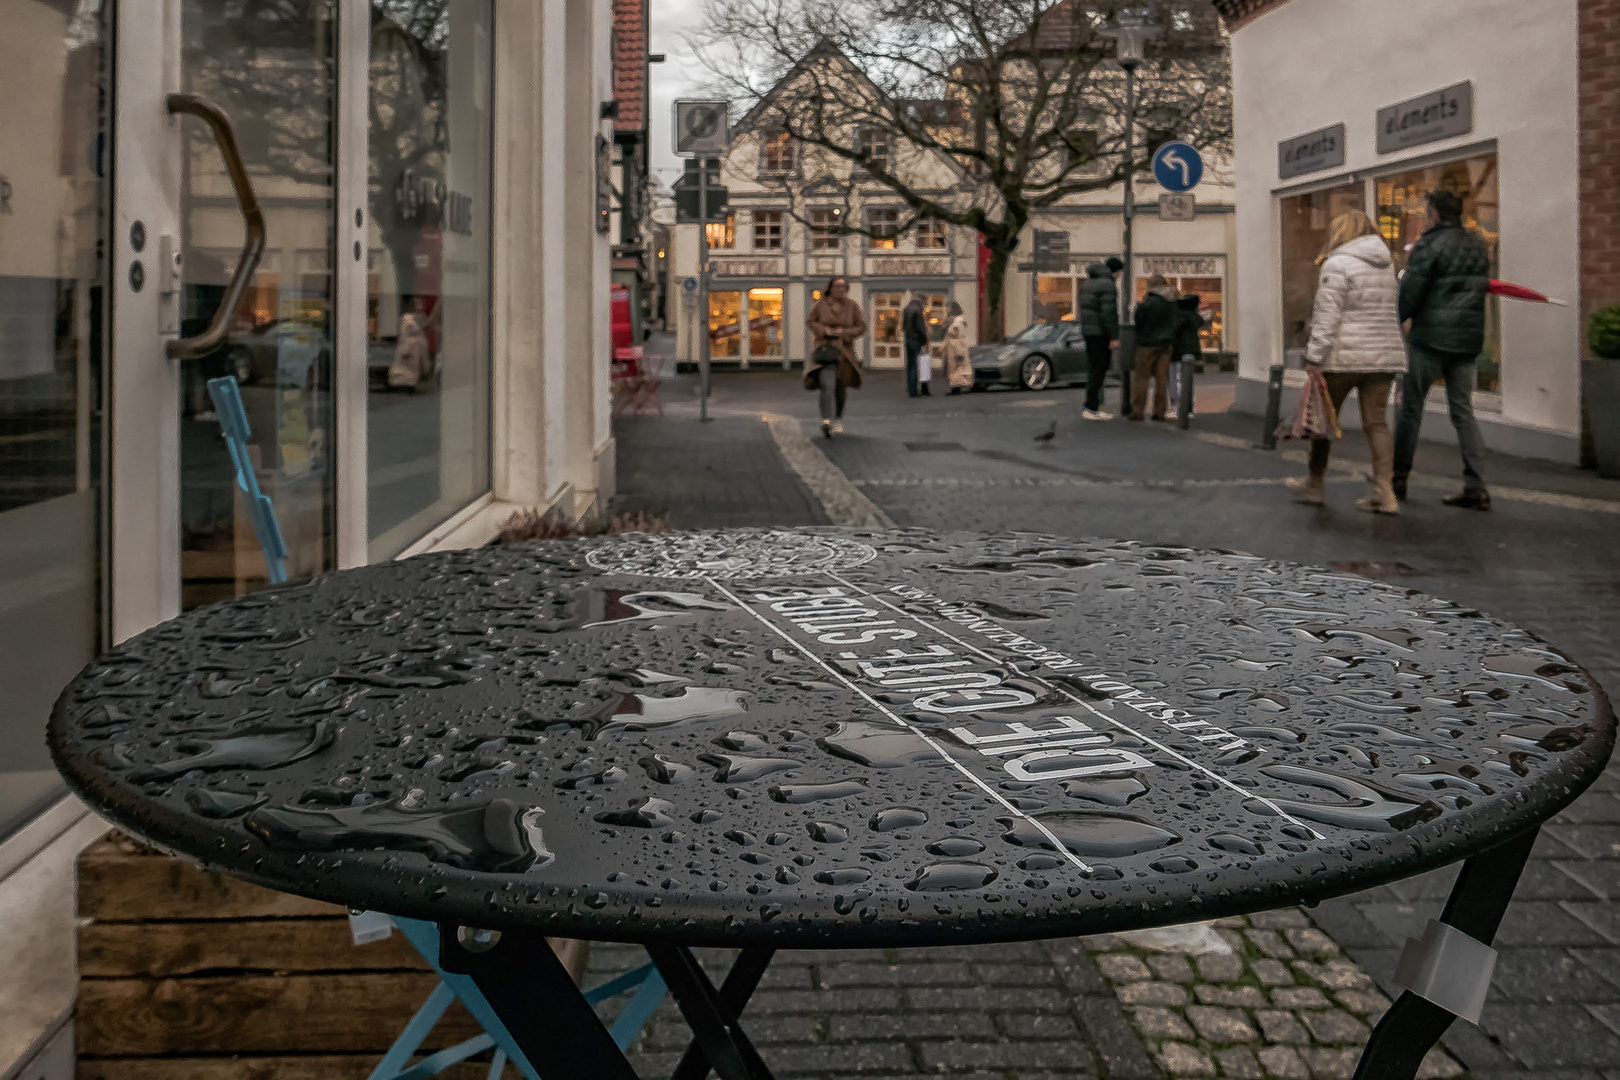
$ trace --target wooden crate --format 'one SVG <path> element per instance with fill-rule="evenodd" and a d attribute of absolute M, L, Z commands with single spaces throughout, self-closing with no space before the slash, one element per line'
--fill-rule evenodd
<path fill-rule="evenodd" d="M 400 933 L 364 946 L 352 945 L 345 910 L 197 869 L 113 832 L 85 850 L 78 861 L 79 965 L 81 977 L 76 1016 L 79 1080 L 364 1080 L 437 983 L 436 976 Z M 426 1052 L 476 1036 L 478 1025 L 459 1003 L 453 1003 L 422 1047 Z M 584 960 L 582 943 L 554 941 L 553 946 L 576 976 Z M 484 1080 L 489 1066 L 467 1063 L 440 1074 L 450 1080 Z"/>

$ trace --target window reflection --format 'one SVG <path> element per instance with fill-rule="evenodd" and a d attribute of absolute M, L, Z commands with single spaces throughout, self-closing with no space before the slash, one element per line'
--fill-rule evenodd
<path fill-rule="evenodd" d="M 370 251 L 368 261 L 368 361 L 372 390 L 368 400 L 368 526 L 372 559 L 393 555 L 489 488 L 491 44 L 492 0 L 373 0 L 369 110 Z"/>
<path fill-rule="evenodd" d="M 285 566 L 290 580 L 310 577 L 332 566 L 332 286 L 335 28 L 331 6 L 316 3 L 257 7 L 250 20 L 228 0 L 185 0 L 182 7 L 182 87 L 222 107 L 232 119 L 241 152 L 264 211 L 268 245 L 250 289 L 232 318 L 227 342 L 210 356 L 181 365 L 181 526 L 182 604 L 189 609 L 267 585 L 268 572 L 206 389 L 207 379 L 227 374 L 237 378 L 253 437 L 248 449 L 261 489 L 271 498 L 290 553 Z M 182 192 L 183 288 L 180 331 L 187 336 L 204 332 L 219 307 L 242 248 L 243 226 L 223 160 L 207 128 L 185 120 Z"/>

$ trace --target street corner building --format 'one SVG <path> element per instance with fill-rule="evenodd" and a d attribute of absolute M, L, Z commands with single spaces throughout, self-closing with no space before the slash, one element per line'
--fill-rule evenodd
<path fill-rule="evenodd" d="M 910 223 L 911 214 L 899 196 L 850 162 L 822 156 L 807 166 L 807 149 L 770 123 L 772 106 L 780 97 L 817 92 L 814 83 L 800 80 L 797 68 L 732 127 L 733 138 L 724 155 L 709 160 L 710 183 L 726 191 L 726 205 L 710 211 L 706 229 L 710 263 L 708 311 L 700 311 L 698 224 L 680 215 L 672 231 L 669 268 L 671 297 L 668 317 L 676 333 L 678 363 L 698 362 L 703 332 L 709 334 L 711 362 L 723 365 L 803 365 L 813 350 L 806 321 L 833 276 L 848 278 L 851 299 L 862 305 L 868 330 L 854 350 L 865 367 L 898 369 L 904 367 L 902 312 L 913 298 L 922 300 L 932 340 L 944 339 L 950 301 L 959 302 L 968 316 L 970 338 L 976 340 L 978 257 L 975 232 L 934 219 Z M 907 182 L 929 192 L 949 190 L 960 182 L 960 167 L 944 153 L 915 146 L 888 146 L 884 132 L 862 131 L 862 146 L 880 160 L 891 161 Z M 943 100 L 910 103 L 941 124 L 950 123 L 951 106 Z M 697 185 L 699 159 L 690 159 L 687 174 L 676 185 L 676 195 Z M 807 62 L 848 65 L 835 54 L 807 58 Z M 851 82 L 865 86 L 849 65 Z"/>
<path fill-rule="evenodd" d="M 8 115 L 0 130 L 0 701 L 0 950 L 0 1076 L 56 1043 L 73 1000 L 71 854 L 98 831 L 64 790 L 45 749 L 45 720 L 61 687 L 100 651 L 184 610 L 330 570 L 489 541 L 515 509 L 557 510 L 573 521 L 603 511 L 612 495 L 615 449 L 609 426 L 611 239 L 603 197 L 613 135 L 612 0 L 295 0 L 270 6 L 207 0 L 0 0 L 0 85 Z"/>
<path fill-rule="evenodd" d="M 1316 261 L 1333 217 L 1351 208 L 1368 212 L 1391 247 L 1399 271 L 1425 226 L 1425 196 L 1440 189 L 1462 198 L 1465 226 L 1484 236 L 1492 257 L 1491 275 L 1569 302 L 1565 307 L 1490 298 L 1474 402 L 1486 441 L 1496 451 L 1576 463 L 1584 424 L 1614 422 L 1583 409 L 1584 314 L 1620 299 L 1615 247 L 1620 230 L 1620 195 L 1613 181 L 1620 33 L 1612 4 L 1596 0 L 1432 0 L 1416 5 L 1395 0 L 1215 0 L 1231 31 L 1235 100 L 1238 275 L 1242 288 L 1238 408 L 1263 414 L 1269 367 L 1285 364 L 1287 385 L 1299 386 L 1317 278 Z M 1440 387 L 1427 404 L 1426 436 L 1453 440 Z"/>

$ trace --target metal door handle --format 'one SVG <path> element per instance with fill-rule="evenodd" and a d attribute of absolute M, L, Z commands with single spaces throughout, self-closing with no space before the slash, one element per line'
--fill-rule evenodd
<path fill-rule="evenodd" d="M 266 244 L 264 219 L 243 162 L 231 123 L 223 111 L 195 95 L 172 93 L 167 96 L 167 111 L 172 114 L 185 113 L 199 117 L 209 126 L 227 168 L 244 221 L 245 241 L 234 272 L 208 329 L 199 335 L 168 341 L 165 352 L 173 360 L 195 359 L 208 355 L 220 346 L 228 336 L 231 321 L 262 257 Z"/>

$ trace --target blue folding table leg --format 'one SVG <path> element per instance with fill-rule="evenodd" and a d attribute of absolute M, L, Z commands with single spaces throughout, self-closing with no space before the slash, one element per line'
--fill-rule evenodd
<path fill-rule="evenodd" d="M 488 1080 L 498 1080 L 508 1059 L 530 1080 L 542 1080 L 471 977 L 444 971 L 439 965 L 439 929 L 434 923 L 397 917 L 392 921 L 438 973 L 442 982 L 410 1022 L 371 1075 L 370 1080 L 423 1080 L 458 1062 L 490 1048 L 496 1048 Z M 593 1005 L 625 992 L 634 992 L 607 1034 L 621 1051 L 629 1047 L 668 992 L 660 972 L 650 963 L 583 993 L 586 1002 Z M 487 1033 L 429 1056 L 408 1068 L 404 1067 L 453 998 L 460 999 Z"/>
<path fill-rule="evenodd" d="M 254 529 L 266 560 L 268 576 L 272 584 L 283 584 L 287 579 L 284 563 L 289 554 L 271 499 L 260 490 L 248 450 L 251 432 L 236 378 L 225 376 L 208 380 L 207 390 L 214 405 L 235 470 L 237 484 L 246 496 Z"/>

